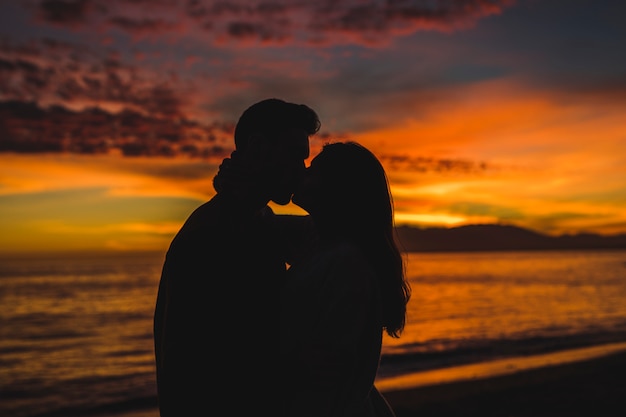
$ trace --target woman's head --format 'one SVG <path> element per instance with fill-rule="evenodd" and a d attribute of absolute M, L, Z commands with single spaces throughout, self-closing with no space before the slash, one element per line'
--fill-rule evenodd
<path fill-rule="evenodd" d="M 294 194 L 292 201 L 308 212 L 313 219 L 322 239 L 347 239 L 359 246 L 370 261 L 378 277 L 383 303 L 383 326 L 389 335 L 397 338 L 404 328 L 406 312 L 406 305 L 410 296 L 410 288 L 404 274 L 404 264 L 394 236 L 393 203 L 385 170 L 380 162 L 372 152 L 355 142 L 340 142 L 325 145 L 320 153 L 313 159 L 303 181 Z"/>
<path fill-rule="evenodd" d="M 293 202 L 309 212 L 316 222 L 333 233 L 358 233 L 362 226 L 375 222 L 381 225 L 390 225 L 392 221 L 392 201 L 384 168 L 374 154 L 360 144 L 353 142 L 338 142 L 325 145 L 320 153 L 312 161 L 303 181 L 294 194 Z"/>

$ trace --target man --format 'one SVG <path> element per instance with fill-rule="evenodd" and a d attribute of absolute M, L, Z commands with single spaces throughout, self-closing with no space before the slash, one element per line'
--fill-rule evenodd
<path fill-rule="evenodd" d="M 208 202 L 197 208 L 190 216 L 172 241 L 164 262 L 154 317 L 154 333 L 159 409 L 162 417 L 219 415 L 232 416 L 264 414 L 279 406 L 280 393 L 272 392 L 272 373 L 277 368 L 278 335 L 274 333 L 278 326 L 280 286 L 286 270 L 284 248 L 272 228 L 273 214 L 267 204 L 269 200 L 282 205 L 289 203 L 295 186 L 305 170 L 304 160 L 309 157 L 309 137 L 319 130 L 320 124 L 317 114 L 307 106 L 276 99 L 267 99 L 252 105 L 241 116 L 236 126 L 234 137 L 239 169 L 256 186 L 236 193 L 216 187 L 218 193 Z"/>

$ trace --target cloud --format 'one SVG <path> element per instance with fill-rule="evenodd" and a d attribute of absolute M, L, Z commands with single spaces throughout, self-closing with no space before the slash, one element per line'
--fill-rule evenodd
<path fill-rule="evenodd" d="M 168 74 L 163 75 L 135 66 L 124 64 L 121 59 L 113 54 L 109 54 L 103 57 L 91 52 L 84 46 L 47 39 L 19 44 L 15 44 L 5 40 L 0 43 L 0 74 L 5 81 L 0 88 L 0 99 L 7 100 L 35 101 L 51 104 L 61 104 L 70 105 L 75 108 L 93 106 L 114 108 L 127 107 L 136 111 L 155 116 L 179 117 L 185 109 L 186 102 L 180 97 L 187 93 L 181 85 L 170 78 Z"/>
<path fill-rule="evenodd" d="M 94 107 L 76 111 L 57 105 L 44 108 L 33 102 L 7 101 L 0 103 L 0 152 L 36 153 L 41 152 L 64 152 L 84 154 L 113 154 L 118 153 L 125 156 L 184 156 L 222 159 L 228 155 L 232 149 L 233 126 L 226 124 L 201 125 L 193 121 L 146 115 L 129 110 L 113 113 Z"/>
<path fill-rule="evenodd" d="M 500 1 L 479 0 L 473 1 L 438 1 L 393 0 L 385 2 L 374 1 L 358 2 L 354 1 L 332 2 L 320 2 L 313 12 L 314 17 L 309 26 L 313 34 L 319 36 L 321 41 L 333 43 L 333 39 L 351 40 L 357 43 L 376 44 L 382 39 L 405 35 L 419 31 L 430 30 L 449 32 L 467 28 L 473 26 L 477 20 L 486 16 L 500 13 L 508 6 L 512 5 L 513 1 L 504 0 Z"/>
<path fill-rule="evenodd" d="M 193 160 L 149 157 L 123 158 L 107 155 L 48 154 L 4 154 L 0 166 L 0 200 L 6 196 L 22 196 L 27 199 L 32 195 L 43 196 L 47 193 L 64 192 L 72 192 L 74 196 L 93 189 L 112 198 L 160 198 L 169 199 L 169 206 L 176 210 L 187 210 L 189 206 L 197 205 L 211 198 L 215 193 L 212 183 L 213 178 L 218 168 L 218 164 L 199 159 Z M 46 208 L 33 203 L 30 208 L 46 212 Z M 15 208 L 4 207 L 6 210 L 16 210 L 20 213 L 28 214 L 16 206 Z M 66 205 L 70 200 L 64 199 Z M 25 204 L 29 201 L 23 200 Z"/>
<path fill-rule="evenodd" d="M 161 33 L 173 31 L 180 29 L 180 24 L 175 22 L 169 22 L 162 19 L 152 19 L 148 18 L 140 19 L 135 19 L 124 16 L 116 16 L 109 20 L 110 25 L 136 35 L 147 35 L 153 33 Z"/>
<path fill-rule="evenodd" d="M 0 77 L 7 82 L 0 83 L 0 152 L 66 152 L 92 154 L 117 152 L 126 155 L 216 157 L 221 159 L 229 153 L 232 147 L 233 121 L 201 122 L 190 119 L 188 109 L 193 106 L 193 95 L 185 84 L 146 69 L 126 64 L 112 54 L 103 58 L 79 45 L 48 39 L 17 43 L 4 40 L 0 41 Z"/>
<path fill-rule="evenodd" d="M 47 249 L 103 249 L 107 242 L 119 242 L 129 249 L 166 249 L 168 244 L 187 216 L 200 202 L 196 199 L 167 196 L 125 195 L 111 195 L 106 187 L 90 188 L 59 189 L 33 193 L 0 195 L 0 227 L 10 235 L 10 239 L 0 240 L 0 251 L 12 251 Z"/>
<path fill-rule="evenodd" d="M 380 161 L 387 166 L 389 170 L 397 171 L 422 173 L 429 172 L 442 173 L 457 172 L 467 174 L 480 173 L 497 169 L 496 167 L 486 162 L 473 161 L 464 159 L 439 158 L 420 156 L 415 157 L 401 154 L 380 154 Z"/>
<path fill-rule="evenodd" d="M 295 78 L 282 88 L 277 84 L 255 91 L 253 75 L 236 73 L 224 74 L 226 81 L 217 76 L 180 77 L 162 69 L 166 65 L 140 66 L 141 63 L 129 64 L 122 60 L 121 54 L 99 53 L 79 44 L 48 39 L 17 42 L 0 38 L 0 77 L 7 82 L 0 83 L 0 129 L 3 135 L 0 141 L 0 152 L 50 152 L 103 153 L 119 152 L 123 155 L 215 157 L 220 159 L 231 151 L 234 125 L 240 112 L 252 103 L 251 96 L 260 99 L 277 95 L 288 89 L 293 96 L 299 84 Z M 280 70 L 285 62 L 276 60 L 266 66 L 255 66 L 263 75 L 261 79 L 271 79 L 269 74 Z M 239 80 L 246 82 L 243 87 L 233 87 L 230 83 Z M 245 62 L 246 68 L 254 66 L 252 62 Z"/>
<path fill-rule="evenodd" d="M 501 13 L 513 4 L 514 0 L 442 0 L 434 2 L 425 0 L 393 0 L 389 1 L 365 0 L 337 0 L 310 2 L 295 2 L 286 0 L 262 1 L 160 0 L 35 0 L 30 3 L 40 21 L 47 24 L 67 27 L 78 30 L 97 28 L 101 30 L 114 29 L 121 30 L 134 36 L 150 34 L 155 36 L 183 31 L 203 33 L 211 43 L 237 42 L 255 42 L 279 44 L 287 43 L 340 44 L 353 43 L 370 45 L 385 43 L 391 38 L 425 30 L 449 32 L 471 27 L 480 19 L 490 15 Z"/>
<path fill-rule="evenodd" d="M 79 25 L 84 22 L 86 17 L 89 13 L 89 9 L 92 3 L 88 0 L 41 0 L 38 5 L 38 17 L 43 20 L 52 24 L 64 26 L 72 26 Z"/>
<path fill-rule="evenodd" d="M 482 202 L 460 201 L 439 208 L 440 210 L 444 209 L 452 213 L 460 214 L 469 217 L 488 217 L 505 221 L 519 221 L 525 219 L 525 214 L 517 207 L 512 207 L 500 204 L 491 204 Z"/>

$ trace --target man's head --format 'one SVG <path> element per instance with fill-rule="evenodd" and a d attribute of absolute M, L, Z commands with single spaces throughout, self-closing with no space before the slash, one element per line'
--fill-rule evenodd
<path fill-rule="evenodd" d="M 246 160 L 253 161 L 259 167 L 260 185 L 270 200 L 283 205 L 288 203 L 297 183 L 303 174 L 305 169 L 304 161 L 309 157 L 309 137 L 317 132 L 320 127 L 320 121 L 315 111 L 305 105 L 286 102 L 275 98 L 270 98 L 259 102 L 246 109 L 237 123 L 234 136 L 237 152 Z"/>

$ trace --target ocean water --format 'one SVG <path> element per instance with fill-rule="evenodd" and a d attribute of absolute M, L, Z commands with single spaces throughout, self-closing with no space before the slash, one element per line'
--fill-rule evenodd
<path fill-rule="evenodd" d="M 156 403 L 152 333 L 152 320 L 163 254 L 142 254 L 118 256 L 88 256 L 0 259 L 0 417 L 54 416 L 115 415 L 118 411 L 153 407 Z"/>
<path fill-rule="evenodd" d="M 164 253 L 137 254 L 20 257 L 0 258 L 0 417 L 64 416 L 156 416 L 156 406 L 152 337 L 152 317 Z M 509 357 L 533 355 L 626 340 L 626 250 L 592 251 L 442 253 L 412 253 L 406 255 L 407 269 L 413 292 L 405 331 L 400 339 L 385 337 L 379 378 Z"/>
<path fill-rule="evenodd" d="M 380 377 L 409 372 L 516 356 L 525 356 L 608 343 L 626 341 L 626 250 L 606 251 L 540 251 L 453 253 L 412 253 L 407 256 L 407 273 L 412 286 L 412 297 L 409 303 L 407 325 L 400 339 L 385 338 Z"/>

